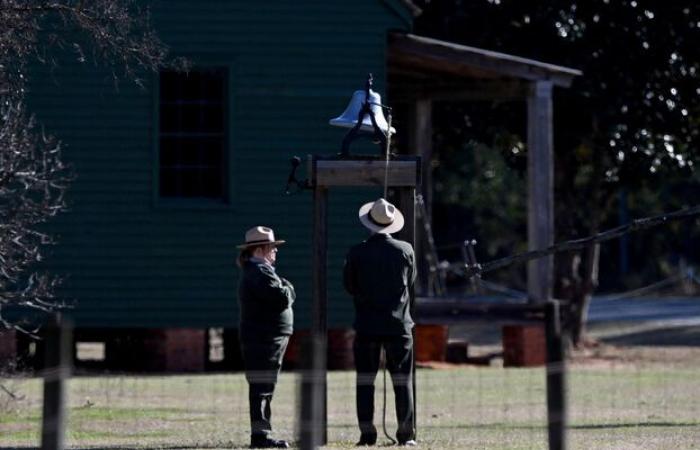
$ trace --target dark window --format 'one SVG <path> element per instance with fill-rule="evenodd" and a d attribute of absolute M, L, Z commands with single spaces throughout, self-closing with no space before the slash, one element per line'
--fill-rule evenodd
<path fill-rule="evenodd" d="M 208 198 L 225 200 L 227 189 L 227 160 L 226 156 L 227 140 L 226 114 L 227 96 L 226 83 L 228 70 L 221 68 L 193 69 L 188 72 L 164 71 L 160 72 L 160 93 L 159 162 L 160 198 Z"/>

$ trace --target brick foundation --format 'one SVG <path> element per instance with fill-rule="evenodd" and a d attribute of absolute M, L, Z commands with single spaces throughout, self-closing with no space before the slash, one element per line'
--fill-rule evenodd
<path fill-rule="evenodd" d="M 205 349 L 206 330 L 200 329 L 167 329 L 162 331 L 163 361 L 164 370 L 168 372 L 200 372 L 204 370 L 206 358 Z"/>
<path fill-rule="evenodd" d="M 416 361 L 446 361 L 447 345 L 449 330 L 446 325 L 417 325 L 415 328 L 415 340 L 414 347 L 416 354 Z"/>
<path fill-rule="evenodd" d="M 503 347 L 503 365 L 506 367 L 528 367 L 541 366 L 546 364 L 546 344 L 544 327 L 536 325 L 508 325 L 503 327 L 502 331 Z"/>
<path fill-rule="evenodd" d="M 76 366 L 80 368 L 115 371 L 148 372 L 200 372 L 204 370 L 207 358 L 206 351 L 207 330 L 203 329 L 178 328 L 166 329 L 143 329 L 139 328 L 123 329 L 75 329 L 75 341 L 105 342 L 105 361 L 97 363 L 76 361 Z"/>
<path fill-rule="evenodd" d="M 328 329 L 327 340 L 327 366 L 328 370 L 347 370 L 354 369 L 353 343 L 355 334 L 354 330 L 347 328 Z M 296 330 L 291 337 L 284 359 L 284 369 L 294 369 L 301 368 L 303 361 L 303 346 L 310 335 L 310 330 Z"/>

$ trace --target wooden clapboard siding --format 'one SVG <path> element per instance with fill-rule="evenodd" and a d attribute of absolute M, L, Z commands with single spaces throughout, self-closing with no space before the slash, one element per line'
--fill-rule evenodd
<path fill-rule="evenodd" d="M 237 323 L 235 248 L 249 226 L 267 224 L 288 242 L 280 251 L 279 271 L 294 282 L 299 295 L 295 309 L 298 327 L 308 327 L 311 283 L 311 193 L 282 196 L 292 155 L 337 154 L 345 130 L 330 127 L 327 120 L 341 114 L 354 90 L 362 88 L 368 71 L 374 74 L 376 91 L 385 92 L 386 31 L 409 28 L 409 17 L 400 1 L 360 0 L 353 2 L 301 1 L 214 1 L 169 0 L 151 3 L 154 27 L 175 55 L 187 56 L 195 65 L 225 66 L 229 71 L 229 122 L 230 198 L 228 203 L 159 201 L 153 192 L 157 184 L 157 75 L 143 73 L 144 89 L 122 79 L 117 91 L 108 69 L 72 63 L 70 55 L 57 55 L 60 67 L 37 66 L 33 73 L 30 102 L 41 124 L 64 142 L 65 159 L 74 167 L 77 177 L 67 197 L 71 210 L 47 225 L 60 242 L 51 248 L 44 268 L 65 277 L 61 296 L 76 303 L 73 313 L 78 326 L 151 327 L 188 327 L 233 326 Z M 329 194 L 329 326 L 348 326 L 352 319 L 352 302 L 342 289 L 342 263 L 347 248 L 367 235 L 356 219 L 358 206 L 380 194 L 380 189 L 332 189 Z M 356 150 L 371 153 L 379 152 L 372 144 L 360 144 Z"/>

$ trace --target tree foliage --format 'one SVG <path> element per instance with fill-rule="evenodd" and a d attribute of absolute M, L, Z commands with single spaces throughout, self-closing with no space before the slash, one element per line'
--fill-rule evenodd
<path fill-rule="evenodd" d="M 55 49 L 68 49 L 74 56 L 73 64 L 97 63 L 110 67 L 116 80 L 121 77 L 140 82 L 137 74 L 166 65 L 166 49 L 151 30 L 148 13 L 133 0 L 94 0 L 87 2 L 80 0 L 37 0 L 29 2 L 20 0 L 1 0 L 0 5 L 0 326 L 22 329 L 23 324 L 9 319 L 3 312 L 17 306 L 48 312 L 57 306 L 53 296 L 53 289 L 58 281 L 55 277 L 40 271 L 39 263 L 42 259 L 43 247 L 53 241 L 50 236 L 41 231 L 41 225 L 66 208 L 65 193 L 74 174 L 61 157 L 61 142 L 55 137 L 46 134 L 27 109 L 25 99 L 31 67 L 36 64 L 56 64 L 51 55 Z"/>
<path fill-rule="evenodd" d="M 629 218 L 672 210 L 697 203 L 700 156 L 700 49 L 700 5 L 691 0 L 664 2 L 657 0 L 537 0 L 455 0 L 427 1 L 421 3 L 425 13 L 416 22 L 416 33 L 580 69 L 583 73 L 570 88 L 555 90 L 555 187 L 556 227 L 559 239 L 586 236 L 618 223 L 621 208 L 625 208 Z M 556 266 L 558 294 L 577 303 L 585 302 L 597 285 L 598 249 L 592 248 L 584 252 L 559 255 Z M 644 236 L 632 249 L 638 248 L 641 258 L 631 258 L 639 270 L 656 267 L 650 276 L 663 274 L 663 258 L 649 258 L 646 252 L 651 247 L 684 253 L 687 258 L 695 258 L 684 243 L 697 241 L 697 237 L 673 238 L 672 229 Z M 491 107 L 485 109 L 491 127 L 507 126 L 515 119 L 522 120 L 520 113 Z M 617 249 L 612 246 L 602 249 L 605 264 L 600 270 L 619 273 L 614 264 Z M 518 165 L 509 155 L 509 146 L 496 146 L 496 133 L 483 141 L 502 152 Z M 477 116 L 474 105 L 461 105 L 466 118 Z M 445 134 L 438 122 L 437 137 Z M 460 146 L 475 136 L 467 134 Z M 576 314 L 585 316 L 585 304 Z"/>
<path fill-rule="evenodd" d="M 455 0 L 427 4 L 416 29 L 433 36 L 507 52 L 544 61 L 581 69 L 585 75 L 576 79 L 573 87 L 556 94 L 576 103 L 566 105 L 566 115 L 576 119 L 565 122 L 569 145 L 595 145 L 595 154 L 580 149 L 577 157 L 583 161 L 593 157 L 607 163 L 603 176 L 608 183 L 623 180 L 627 183 L 641 181 L 638 173 L 651 174 L 668 169 L 690 169 L 699 162 L 697 152 L 692 152 L 700 136 L 700 48 L 700 5 L 693 1 L 663 2 L 655 0 L 592 0 L 584 2 L 548 0 L 543 1 L 487 0 L 468 2 Z"/>

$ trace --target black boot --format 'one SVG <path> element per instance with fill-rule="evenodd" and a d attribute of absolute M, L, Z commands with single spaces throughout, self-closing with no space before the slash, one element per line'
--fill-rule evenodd
<path fill-rule="evenodd" d="M 253 435 L 251 438 L 251 443 L 250 448 L 289 448 L 289 444 L 284 440 L 278 440 L 272 439 L 266 436 Z"/>
<path fill-rule="evenodd" d="M 375 434 L 362 434 L 356 446 L 372 446 L 376 444 L 377 439 L 377 435 Z"/>

